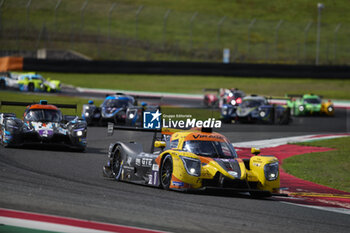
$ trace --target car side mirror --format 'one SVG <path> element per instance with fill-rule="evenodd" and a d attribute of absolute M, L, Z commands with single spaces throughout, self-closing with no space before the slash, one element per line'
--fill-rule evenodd
<path fill-rule="evenodd" d="M 260 153 L 260 149 L 256 148 L 251 148 L 251 153 L 255 155 L 259 155 Z"/>
<path fill-rule="evenodd" d="M 158 148 L 162 148 L 162 149 L 166 147 L 166 142 L 162 141 L 155 141 L 154 143 L 154 147 Z"/>

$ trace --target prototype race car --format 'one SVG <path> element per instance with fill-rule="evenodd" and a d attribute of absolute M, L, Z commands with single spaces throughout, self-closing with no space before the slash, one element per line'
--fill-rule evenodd
<path fill-rule="evenodd" d="M 222 106 L 221 111 L 222 121 L 228 123 L 232 122 L 255 123 L 264 123 L 275 124 L 273 123 L 282 124 L 287 124 L 291 121 L 290 114 L 290 109 L 286 106 L 271 104 L 267 101 L 269 100 L 263 96 L 252 95 L 244 97 L 241 104 L 237 106 L 227 104 Z"/>
<path fill-rule="evenodd" d="M 328 102 L 322 101 L 321 97 L 317 95 L 313 94 L 305 94 L 303 95 L 287 95 L 287 96 L 292 98 L 287 101 L 288 106 L 291 110 L 291 114 L 294 116 L 316 115 L 320 115 L 333 116 L 334 114 L 334 108 L 333 104 L 329 99 Z"/>
<path fill-rule="evenodd" d="M 9 113 L 0 113 L 0 138 L 1 144 L 5 147 L 17 147 L 29 145 L 52 145 L 63 146 L 80 151 L 84 151 L 86 147 L 87 143 L 86 139 L 87 135 L 87 125 L 85 121 L 79 120 L 77 116 L 73 116 L 65 115 L 64 117 L 58 107 L 65 108 L 76 108 L 76 105 L 58 104 L 47 104 L 47 101 L 42 101 L 38 104 L 33 103 L 15 102 L 2 101 L 1 105 L 23 106 L 27 106 L 23 116 L 23 120 L 16 118 L 15 114 Z"/>
<path fill-rule="evenodd" d="M 218 89 L 204 89 L 205 92 L 217 92 L 215 93 L 205 93 L 203 102 L 205 106 L 210 107 L 217 107 L 221 108 L 224 104 L 230 104 L 234 106 L 236 106 L 240 104 L 245 94 L 244 92 L 236 88 L 227 89 L 225 88 L 222 88 Z"/>
<path fill-rule="evenodd" d="M 95 106 L 93 101 L 90 100 L 88 104 L 83 104 L 82 114 L 82 118 L 90 125 L 96 124 L 100 125 L 104 125 L 108 122 L 112 122 L 119 125 L 140 126 L 142 125 L 143 113 L 145 111 L 154 111 L 155 109 L 159 109 L 159 106 L 149 106 L 142 101 L 141 106 L 137 106 L 136 97 L 129 95 L 125 95 L 121 93 L 117 93 L 117 94 L 106 97 L 103 103 L 99 107 Z M 146 97 L 151 98 L 159 99 L 161 98 L 155 97 Z"/>
<path fill-rule="evenodd" d="M 279 168 L 279 163 L 276 157 L 272 156 L 258 156 L 259 150 L 253 148 L 252 153 L 256 155 L 248 159 L 240 159 L 232 145 L 226 137 L 207 128 L 186 130 L 177 130 L 166 128 L 161 129 L 161 138 L 157 139 L 156 133 L 154 135 L 151 153 L 144 152 L 140 144 L 133 142 L 126 143 L 120 141 L 110 144 L 107 159 L 107 164 L 103 168 L 103 176 L 115 179 L 119 181 L 125 181 L 168 189 L 184 191 L 189 190 L 199 190 L 208 188 L 229 189 L 233 191 L 244 192 L 249 192 L 253 195 L 262 196 L 268 196 L 278 192 L 280 187 Z M 136 130 L 158 132 L 156 130 L 140 129 L 128 127 L 127 130 Z M 153 147 L 160 148 L 160 151 L 154 151 Z M 124 128 L 114 126 L 115 129 L 126 129 Z"/>
<path fill-rule="evenodd" d="M 16 76 L 14 76 L 9 72 L 1 72 L 0 75 L 0 89 L 5 89 L 10 88 L 17 89 L 18 91 L 19 87 L 18 80 Z"/>
<path fill-rule="evenodd" d="M 31 72 L 29 73 L 21 73 L 15 74 L 13 75 L 18 75 L 18 83 L 20 91 L 39 92 L 57 92 L 61 91 L 61 84 L 59 80 L 51 80 L 49 79 L 45 80 L 41 75 Z"/>

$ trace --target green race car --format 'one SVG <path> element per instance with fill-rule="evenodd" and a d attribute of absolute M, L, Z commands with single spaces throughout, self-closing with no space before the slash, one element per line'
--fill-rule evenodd
<path fill-rule="evenodd" d="M 46 80 L 40 75 L 36 73 L 32 72 L 28 73 L 15 73 L 13 74 L 18 76 L 18 84 L 20 91 L 39 92 L 60 92 L 61 90 L 61 82 L 58 80 L 50 80 L 49 78 Z"/>
<path fill-rule="evenodd" d="M 291 110 L 291 114 L 294 116 L 318 115 L 322 115 L 333 116 L 334 114 L 334 107 L 333 103 L 329 100 L 327 102 L 323 101 L 321 97 L 317 95 L 313 94 L 305 94 L 303 95 L 287 95 L 287 97 L 291 98 L 287 101 L 287 105 Z"/>

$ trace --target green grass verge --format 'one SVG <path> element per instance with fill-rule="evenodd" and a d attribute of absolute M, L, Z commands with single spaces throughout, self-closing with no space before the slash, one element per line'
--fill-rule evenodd
<path fill-rule="evenodd" d="M 123 1 L 107 0 L 91 1 L 83 8 L 85 0 L 62 1 L 55 14 L 56 0 L 45 1 L 33 0 L 27 10 L 28 0 L 18 0 L 14 1 L 5 1 L 1 10 L 1 26 L 2 34 L 0 47 L 6 49 L 31 50 L 44 47 L 59 49 L 72 49 L 97 59 L 165 60 L 202 60 L 221 61 L 223 48 L 230 48 L 235 61 L 286 63 L 315 63 L 315 56 L 317 17 L 317 4 L 319 0 L 270 1 L 260 0 L 219 0 L 176 0 L 164 0 L 160 1 L 144 0 Z M 349 27 L 350 19 L 346 16 L 350 10 L 350 5 L 347 0 L 323 0 L 325 8 L 322 12 L 322 25 L 320 49 L 320 62 L 326 64 L 349 64 L 348 41 L 350 31 Z M 145 6 L 137 17 L 138 27 L 136 27 L 136 13 L 141 5 Z M 312 21 L 309 32 L 305 34 L 305 27 Z M 340 22 L 342 26 L 336 35 L 334 31 Z M 283 22 L 277 33 L 276 28 L 281 19 Z M 171 10 L 166 21 L 164 20 L 167 10 Z M 116 3 L 114 10 L 109 14 L 112 4 Z M 250 27 L 253 18 L 257 21 Z M 225 20 L 218 26 L 225 15 Z M 85 9 L 83 15 L 81 9 Z M 193 17 L 195 12 L 199 13 Z"/>
<path fill-rule="evenodd" d="M 162 92 L 203 94 L 203 88 L 219 88 L 224 87 L 229 88 L 233 87 L 241 89 L 247 93 L 251 93 L 269 96 L 283 96 L 288 93 L 291 94 L 298 94 L 313 93 L 321 95 L 325 98 L 340 99 L 350 99 L 350 91 L 349 93 L 350 80 L 305 79 L 299 78 L 252 78 L 201 76 L 183 76 L 161 75 L 139 75 L 117 74 L 96 74 L 48 73 L 42 72 L 43 77 L 49 77 L 60 80 L 64 83 L 82 87 L 143 91 Z"/>
<path fill-rule="evenodd" d="M 303 143 L 298 143 L 298 145 L 313 146 L 334 148 L 337 150 L 331 151 L 298 155 L 288 158 L 283 161 L 283 169 L 288 173 L 300 178 L 337 189 L 350 192 L 350 137 L 341 138 Z"/>

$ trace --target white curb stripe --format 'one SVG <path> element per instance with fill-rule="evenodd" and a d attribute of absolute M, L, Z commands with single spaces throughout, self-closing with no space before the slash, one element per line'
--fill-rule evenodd
<path fill-rule="evenodd" d="M 106 233 L 111 231 L 104 231 L 85 228 L 79 227 L 69 226 L 67 225 L 50 223 L 39 221 L 26 220 L 22 219 L 5 217 L 0 217 L 0 224 L 1 224 L 18 227 L 41 230 L 57 232 L 68 233 L 83 233 L 81 232 L 88 233 Z"/>
<path fill-rule="evenodd" d="M 276 147 L 282 145 L 284 145 L 290 143 L 294 143 L 312 141 L 337 138 L 343 137 L 350 136 L 350 134 L 343 134 L 339 135 L 335 134 L 333 135 L 310 135 L 298 136 L 281 138 L 264 140 L 251 141 L 238 143 L 232 143 L 234 147 L 250 148 L 252 147 L 259 148 Z"/>

